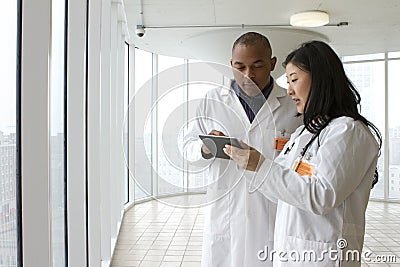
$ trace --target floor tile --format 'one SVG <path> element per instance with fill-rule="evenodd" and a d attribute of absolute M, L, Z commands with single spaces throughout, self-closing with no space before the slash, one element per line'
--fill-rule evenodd
<path fill-rule="evenodd" d="M 156 201 L 151 201 L 136 205 L 126 212 L 110 267 L 200 267 L 204 218 L 204 210 L 200 208 L 193 208 L 187 209 L 171 207 Z M 366 231 L 364 243 L 364 251 L 368 250 L 372 254 L 371 259 L 363 259 L 361 267 L 369 267 L 400 266 L 400 204 L 370 201 L 366 213 Z M 392 261 L 378 262 L 378 257 L 386 257 Z M 185 197 L 179 203 L 184 205 Z"/>

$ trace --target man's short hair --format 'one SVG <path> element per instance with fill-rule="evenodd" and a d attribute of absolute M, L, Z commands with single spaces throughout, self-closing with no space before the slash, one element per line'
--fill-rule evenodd
<path fill-rule="evenodd" d="M 255 32 L 247 32 L 239 37 L 234 43 L 232 49 L 232 53 L 233 51 L 237 45 L 254 45 L 259 42 L 264 45 L 266 49 L 272 50 L 270 43 L 267 37 L 259 33 Z"/>

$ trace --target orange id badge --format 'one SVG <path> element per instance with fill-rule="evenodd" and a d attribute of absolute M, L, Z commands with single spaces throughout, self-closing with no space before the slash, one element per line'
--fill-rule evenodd
<path fill-rule="evenodd" d="M 315 167 L 310 165 L 311 164 L 306 163 L 302 161 L 296 160 L 295 165 L 294 163 L 293 170 L 294 170 L 302 176 L 307 176 L 311 177 L 314 172 L 315 174 Z"/>
<path fill-rule="evenodd" d="M 274 149 L 278 151 L 282 151 L 284 146 L 285 146 L 285 144 L 289 141 L 288 139 L 280 138 L 275 138 L 274 141 Z"/>

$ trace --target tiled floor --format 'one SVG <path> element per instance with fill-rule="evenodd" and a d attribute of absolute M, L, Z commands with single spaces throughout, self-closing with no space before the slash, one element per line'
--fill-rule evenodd
<path fill-rule="evenodd" d="M 368 251 L 372 252 L 371 261 L 367 262 L 364 261 L 363 266 L 400 266 L 400 204 L 369 201 L 366 217 L 366 232 L 364 242 L 364 251 Z M 380 264 L 376 262 L 380 260 Z"/>
<path fill-rule="evenodd" d="M 144 267 L 148 266 L 167 267 L 193 267 L 200 266 L 202 233 L 204 219 L 202 208 L 179 208 L 154 200 L 133 206 L 125 215 L 112 261 L 111 267 Z M 372 266 L 400 266 L 400 204 L 377 202 L 371 201 L 368 206 L 367 213 L 367 223 L 364 250 L 370 251 L 371 255 L 363 261 L 362 267 Z M 176 197 L 182 204 L 193 199 L 197 195 Z M 377 263 L 379 257 L 381 262 Z"/>

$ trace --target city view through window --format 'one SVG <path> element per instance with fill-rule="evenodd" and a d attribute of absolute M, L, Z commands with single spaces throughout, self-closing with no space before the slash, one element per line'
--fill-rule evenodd
<path fill-rule="evenodd" d="M 17 213 L 16 206 L 16 84 L 17 20 L 17 1 L 7 1 L 2 4 L 0 11 L 0 35 L 3 39 L 0 43 L 0 79 L 1 83 L 0 90 L 0 266 L 9 267 L 16 266 L 17 260 L 17 230 L 16 217 Z"/>

